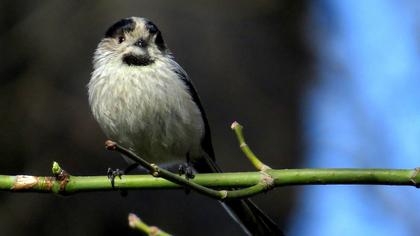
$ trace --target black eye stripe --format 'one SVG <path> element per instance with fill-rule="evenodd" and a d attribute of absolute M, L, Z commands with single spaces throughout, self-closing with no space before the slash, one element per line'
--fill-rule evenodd
<path fill-rule="evenodd" d="M 165 51 L 166 49 L 166 45 L 163 39 L 162 35 L 160 31 L 158 31 L 156 35 L 155 42 L 155 43 L 159 49 L 161 51 Z"/>
<path fill-rule="evenodd" d="M 123 19 L 115 23 L 110 27 L 108 29 L 105 34 L 105 37 L 114 37 L 118 35 L 122 35 L 127 32 L 132 32 L 135 28 L 135 23 L 132 19 L 128 18 L 129 19 Z"/>
<path fill-rule="evenodd" d="M 160 51 L 164 51 L 166 50 L 166 46 L 163 39 L 161 31 L 158 28 L 154 23 L 148 20 L 147 20 L 145 24 L 146 27 L 150 34 L 155 35 L 155 43 L 158 48 Z"/>
<path fill-rule="evenodd" d="M 146 24 L 146 28 L 148 29 L 149 33 L 154 34 L 155 34 L 159 31 L 156 25 L 150 21 L 147 21 Z"/>

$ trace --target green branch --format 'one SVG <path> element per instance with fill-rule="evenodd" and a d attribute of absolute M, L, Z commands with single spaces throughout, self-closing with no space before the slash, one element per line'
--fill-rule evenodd
<path fill-rule="evenodd" d="M 48 176 L 44 177 L 24 175 L 10 176 L 0 175 L 0 191 L 25 192 L 41 192 L 45 193 L 70 194 L 81 192 L 104 191 L 108 191 L 118 189 L 173 189 L 182 188 L 184 187 L 162 178 L 158 178 L 148 175 L 124 175 L 121 179 L 115 178 L 115 187 L 113 188 L 107 176 L 76 176 L 68 175 L 64 178 L 57 176 Z M 338 184 L 353 185 L 357 184 L 382 185 L 391 185 L 412 186 L 419 187 L 420 181 L 420 169 L 401 169 L 397 170 L 393 169 L 291 169 L 275 170 L 273 169 L 265 171 L 273 178 L 273 187 L 277 187 L 301 185 L 325 185 Z M 218 189 L 237 187 L 237 188 L 254 186 L 261 181 L 261 172 L 239 172 L 237 173 L 224 173 L 198 174 L 190 182 L 206 187 Z"/>
<path fill-rule="evenodd" d="M 231 128 L 235 133 L 236 135 L 241 149 L 248 159 L 254 166 L 257 170 L 259 170 L 263 171 L 271 169 L 271 168 L 260 161 L 250 148 L 245 141 L 245 139 L 243 133 L 243 126 L 238 123 L 236 121 L 232 123 Z"/>
<path fill-rule="evenodd" d="M 131 228 L 139 230 L 141 232 L 145 233 L 146 235 L 153 236 L 171 236 L 171 235 L 163 231 L 157 227 L 155 226 L 150 226 L 143 222 L 139 217 L 134 214 L 130 213 L 128 217 L 129 225 Z"/>

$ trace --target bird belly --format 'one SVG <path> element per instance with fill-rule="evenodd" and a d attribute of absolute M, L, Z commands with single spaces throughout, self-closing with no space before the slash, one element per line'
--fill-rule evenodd
<path fill-rule="evenodd" d="M 102 82 L 95 92 L 97 99 L 91 99 L 91 105 L 95 117 L 108 137 L 131 149 L 148 161 L 159 163 L 177 162 L 185 161 L 186 155 L 199 156 L 202 151 L 200 143 L 204 132 L 204 126 L 199 109 L 192 99 L 183 81 L 170 71 L 164 71 L 148 73 L 141 73 L 134 70 L 129 73 L 111 75 Z"/>

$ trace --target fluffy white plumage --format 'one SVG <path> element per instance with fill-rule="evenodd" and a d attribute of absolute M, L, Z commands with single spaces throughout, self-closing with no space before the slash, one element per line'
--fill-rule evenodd
<path fill-rule="evenodd" d="M 89 100 L 94 117 L 109 138 L 133 150 L 149 161 L 160 163 L 165 163 L 177 161 L 185 162 L 187 153 L 191 156 L 196 157 L 203 155 L 200 142 L 204 134 L 204 124 L 199 109 L 188 92 L 187 86 L 176 71 L 185 73 L 179 65 L 174 61 L 170 55 L 161 56 L 157 50 L 151 47 L 147 53 L 153 54 L 154 63 L 146 66 L 131 66 L 124 63 L 122 59 L 122 55 L 131 53 L 140 54 L 139 49 L 134 46 L 128 46 L 123 49 L 123 53 L 118 52 L 118 47 L 110 51 L 110 40 L 104 39 L 99 45 L 94 56 L 94 70 L 88 86 Z"/>

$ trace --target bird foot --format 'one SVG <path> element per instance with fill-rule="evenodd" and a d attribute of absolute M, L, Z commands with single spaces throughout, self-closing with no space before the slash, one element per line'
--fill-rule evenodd
<path fill-rule="evenodd" d="M 179 176 L 180 175 L 185 175 L 185 177 L 187 180 L 192 179 L 196 176 L 194 175 L 192 167 L 191 167 L 187 164 L 181 164 L 178 169 Z"/>
<path fill-rule="evenodd" d="M 112 188 L 116 187 L 115 186 L 115 178 L 118 177 L 119 177 L 120 180 L 123 174 L 124 176 L 124 171 L 123 171 L 119 169 L 117 169 L 113 170 L 112 168 L 108 168 L 107 173 L 108 178 L 111 182 Z"/>
<path fill-rule="evenodd" d="M 181 164 L 179 167 L 178 171 L 179 175 L 185 175 L 185 177 L 187 180 L 192 179 L 195 177 L 193 173 L 193 169 L 187 164 Z M 184 188 L 186 194 L 189 194 L 191 190 L 187 187 Z"/>

